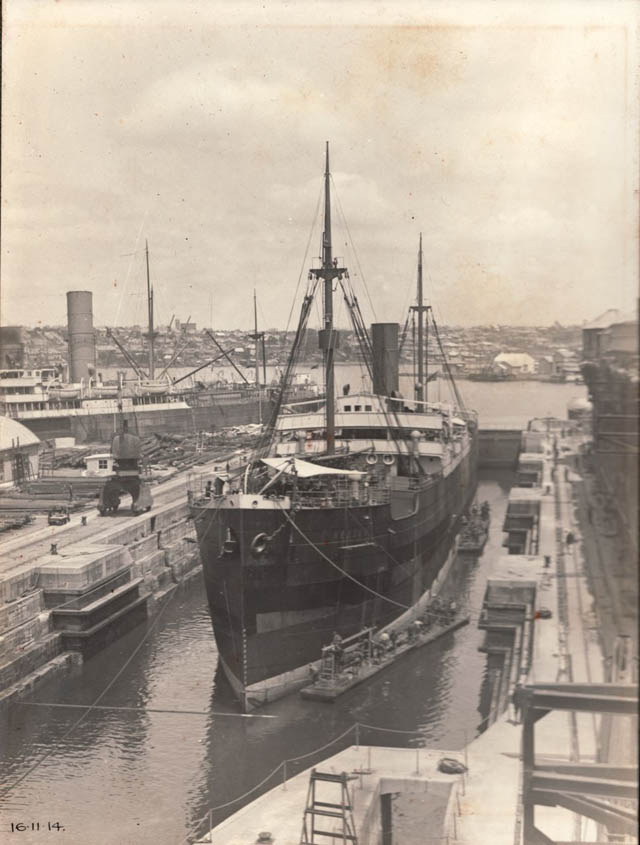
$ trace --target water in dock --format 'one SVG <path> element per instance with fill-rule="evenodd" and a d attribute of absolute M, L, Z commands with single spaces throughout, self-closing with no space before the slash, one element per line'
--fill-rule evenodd
<path fill-rule="evenodd" d="M 239 711 L 220 671 L 200 577 L 175 590 L 159 616 L 142 625 L 84 664 L 75 675 L 45 684 L 25 703 L 14 707 L 0 719 L 1 781 L 8 786 L 20 780 L 3 801 L 3 830 L 12 822 L 28 824 L 20 836 L 21 843 L 41 842 L 43 823 L 56 822 L 65 828 L 64 843 L 160 845 L 180 842 L 209 808 L 232 800 L 257 784 L 284 759 L 307 754 L 344 732 L 356 721 L 370 725 L 419 732 L 420 740 L 433 747 L 459 748 L 475 733 L 481 720 L 480 694 L 485 674 L 485 656 L 477 651 L 484 633 L 475 626 L 484 590 L 483 570 L 491 555 L 500 551 L 502 521 L 512 474 L 491 472 L 480 476 L 478 498 L 490 500 L 492 512 L 491 536 L 481 560 L 460 565 L 457 571 L 460 611 L 471 615 L 471 624 L 407 657 L 369 682 L 358 687 L 331 704 L 301 700 L 296 694 L 257 712 L 274 717 L 249 719 L 216 714 Z M 367 743 L 410 745 L 411 736 L 363 729 L 360 740 Z M 108 690 L 88 716 L 84 709 L 35 706 L 36 702 L 89 705 L 110 685 Z M 288 767 L 293 774 L 353 740 L 347 738 L 326 751 Z M 239 802 L 214 815 L 214 822 L 242 806 Z M 40 832 L 30 830 L 31 823 L 40 821 Z M 154 712 L 194 710 L 190 713 Z"/>

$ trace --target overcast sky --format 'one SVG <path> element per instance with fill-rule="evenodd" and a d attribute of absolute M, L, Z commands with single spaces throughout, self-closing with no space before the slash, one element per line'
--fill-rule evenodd
<path fill-rule="evenodd" d="M 319 253 L 320 228 L 312 229 L 322 178 L 325 139 L 330 141 L 333 178 L 356 251 L 335 211 L 334 250 L 346 260 L 357 288 L 366 280 L 378 319 L 402 321 L 415 281 L 418 234 L 423 231 L 428 293 L 443 323 L 579 323 L 610 307 L 633 308 L 637 291 L 637 7 L 630 2 L 513 4 L 498 2 L 363 4 L 197 2 L 5 0 L 3 33 L 2 324 L 65 323 L 66 290 L 92 289 L 96 325 L 139 323 L 144 320 L 144 240 L 148 239 L 159 324 L 172 316 L 219 328 L 250 326 L 253 289 L 257 289 L 262 325 L 285 327 L 311 233 L 311 257 Z"/>

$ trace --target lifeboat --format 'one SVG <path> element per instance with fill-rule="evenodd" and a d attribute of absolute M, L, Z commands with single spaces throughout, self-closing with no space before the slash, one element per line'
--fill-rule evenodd
<path fill-rule="evenodd" d="M 48 387 L 48 399 L 55 401 L 64 401 L 76 399 L 81 396 L 81 385 L 76 385 L 50 384 Z"/>

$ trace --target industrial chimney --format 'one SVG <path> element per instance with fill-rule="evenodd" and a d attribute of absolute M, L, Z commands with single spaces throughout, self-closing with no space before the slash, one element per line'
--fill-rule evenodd
<path fill-rule="evenodd" d="M 370 326 L 373 352 L 373 390 L 374 394 L 390 396 L 398 394 L 399 382 L 399 365 L 398 332 L 399 327 L 397 323 L 375 323 Z"/>
<path fill-rule="evenodd" d="M 90 377 L 95 376 L 96 356 L 95 337 L 93 328 L 92 291 L 68 291 L 67 296 L 69 367 L 69 381 L 76 384 L 82 380 L 87 383 Z"/>

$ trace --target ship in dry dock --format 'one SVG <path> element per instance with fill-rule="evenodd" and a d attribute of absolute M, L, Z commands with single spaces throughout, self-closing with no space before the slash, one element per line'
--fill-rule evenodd
<path fill-rule="evenodd" d="M 240 476 L 202 477 L 190 493 L 215 638 L 223 668 L 245 711 L 308 683 L 310 665 L 336 632 L 344 638 L 369 626 L 382 627 L 407 621 L 424 610 L 433 590 L 441 584 L 454 557 L 457 531 L 476 490 L 477 416 L 466 409 L 451 378 L 453 403 L 430 403 L 426 335 L 430 328 L 440 339 L 430 306 L 424 304 L 422 276 L 422 242 L 419 249 L 417 299 L 410 312 L 417 338 L 415 395 L 405 399 L 399 393 L 398 360 L 409 319 L 401 336 L 397 323 L 376 323 L 366 329 L 348 271 L 333 253 L 331 223 L 331 186 L 328 145 L 324 177 L 324 210 L 321 258 L 310 271 L 295 339 L 281 388 L 283 395 L 294 368 L 316 294 L 322 295 L 323 325 L 318 337 L 324 360 L 325 396 L 321 406 L 278 402 L 259 447 Z M 343 293 L 373 391 L 335 396 L 334 355 L 340 339 L 334 324 L 334 291 Z"/>

